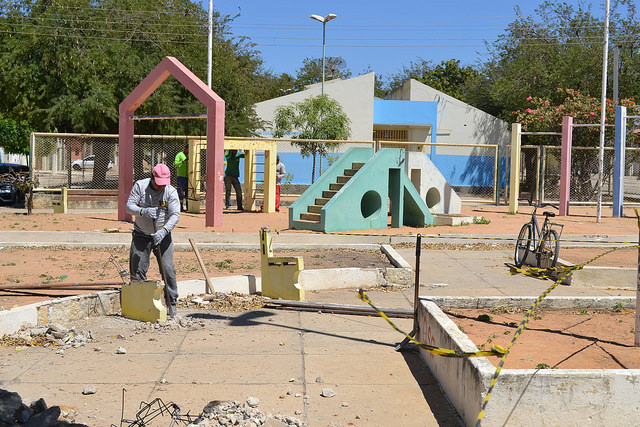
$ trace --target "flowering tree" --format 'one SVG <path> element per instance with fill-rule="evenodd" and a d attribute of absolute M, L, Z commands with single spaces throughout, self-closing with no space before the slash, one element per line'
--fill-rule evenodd
<path fill-rule="evenodd" d="M 576 124 L 600 124 L 601 101 L 573 89 L 557 89 L 560 96 L 563 92 L 566 96 L 562 103 L 555 105 L 548 99 L 530 96 L 526 97 L 528 108 L 511 112 L 516 118 L 515 122 L 522 123 L 523 131 L 534 132 L 561 132 L 563 116 L 572 116 Z M 596 182 L 593 177 L 597 175 L 597 158 L 592 150 L 575 150 L 572 154 L 572 169 L 571 186 L 573 194 L 581 200 L 592 200 L 596 194 Z M 599 147 L 599 126 L 573 128 L 572 147 Z M 629 116 L 637 114 L 638 107 L 633 98 L 620 100 L 617 104 L 607 98 L 605 122 L 613 125 L 615 121 L 615 105 L 627 106 Z M 526 135 L 527 143 L 546 145 L 550 144 L 557 145 L 559 141 L 555 141 L 548 136 Z M 535 159 L 530 156 L 523 161 L 528 172 L 526 176 L 530 178 L 535 176 Z M 637 146 L 640 141 L 639 137 L 628 126 L 627 133 L 627 146 Z M 613 126 L 607 126 L 605 132 L 605 146 L 613 146 L 614 130 Z M 547 163 L 547 170 L 557 169 L 558 174 L 552 174 L 559 179 L 559 167 L 558 160 L 549 159 Z M 605 166 L 604 179 L 608 179 L 611 169 Z M 549 186 L 557 183 L 548 181 Z M 628 161 L 635 161 L 629 156 Z"/>

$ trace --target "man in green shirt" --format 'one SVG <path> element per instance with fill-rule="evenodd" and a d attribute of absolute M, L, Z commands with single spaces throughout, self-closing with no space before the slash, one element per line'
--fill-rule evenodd
<path fill-rule="evenodd" d="M 188 176 L 187 172 L 188 160 L 189 146 L 190 145 L 186 144 L 183 150 L 177 154 L 174 161 L 174 165 L 177 169 L 177 188 L 179 196 L 180 204 L 180 211 L 182 212 L 188 210 Z M 183 200 L 185 201 L 184 206 L 183 205 Z"/>
<path fill-rule="evenodd" d="M 237 205 L 237 210 L 243 210 L 242 193 L 241 185 L 239 179 L 239 159 L 244 157 L 244 152 L 238 153 L 237 150 L 229 150 L 225 156 L 225 160 L 227 164 L 225 171 L 224 181 L 225 187 L 225 208 L 230 210 L 231 202 L 230 198 L 231 192 L 232 185 L 236 193 Z"/>

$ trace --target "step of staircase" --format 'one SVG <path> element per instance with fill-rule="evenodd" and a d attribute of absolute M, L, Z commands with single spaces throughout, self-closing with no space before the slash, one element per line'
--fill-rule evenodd
<path fill-rule="evenodd" d="M 305 212 L 300 214 L 300 219 L 312 222 L 319 223 L 321 219 L 321 215 L 322 214 L 318 213 Z"/>
<path fill-rule="evenodd" d="M 330 198 L 316 198 L 315 201 L 315 205 L 318 205 L 323 206 L 327 203 L 329 202 Z"/>
<path fill-rule="evenodd" d="M 334 196 L 337 192 L 338 191 L 332 190 L 323 190 L 322 193 L 322 197 L 325 198 L 329 198 L 329 199 Z"/>
<path fill-rule="evenodd" d="M 332 183 L 329 185 L 329 189 L 335 191 L 339 191 L 344 185 L 344 183 Z"/>
<path fill-rule="evenodd" d="M 344 171 L 344 175 L 349 177 L 355 175 L 357 173 L 358 169 L 354 169 L 350 168 L 352 169 L 345 169 Z"/>
<path fill-rule="evenodd" d="M 321 213 L 321 211 L 323 207 L 322 205 L 310 205 L 308 208 L 308 212 L 313 213 Z"/>
<path fill-rule="evenodd" d="M 363 162 L 355 162 L 353 163 L 352 164 L 352 169 L 358 170 L 364 166 L 366 164 Z"/>
<path fill-rule="evenodd" d="M 349 181 L 351 177 L 352 176 L 343 175 L 342 176 L 338 176 L 336 181 L 339 183 L 343 184 Z"/>
<path fill-rule="evenodd" d="M 301 229 L 305 229 L 314 230 L 313 226 L 316 226 L 320 223 L 317 221 L 310 221 L 301 219 L 296 221 L 296 222 L 299 226 L 295 228 Z"/>

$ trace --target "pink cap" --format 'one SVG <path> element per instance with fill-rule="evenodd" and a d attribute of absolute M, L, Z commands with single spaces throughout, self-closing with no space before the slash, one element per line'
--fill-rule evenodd
<path fill-rule="evenodd" d="M 153 168 L 152 172 L 154 180 L 157 185 L 170 185 L 170 171 L 168 167 L 164 164 L 158 164 Z"/>

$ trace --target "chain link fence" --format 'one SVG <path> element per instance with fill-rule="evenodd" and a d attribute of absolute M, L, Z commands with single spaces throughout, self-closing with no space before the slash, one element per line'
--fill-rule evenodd
<path fill-rule="evenodd" d="M 498 145 L 445 144 L 425 144 L 425 152 L 447 181 L 454 189 L 463 201 L 495 202 L 501 188 L 505 187 L 506 167 L 505 157 L 500 158 Z"/>
<path fill-rule="evenodd" d="M 63 187 L 74 189 L 111 190 L 115 193 L 118 187 L 119 158 L 118 151 L 118 135 L 33 133 L 31 151 L 34 176 L 38 178 L 39 188 L 56 189 Z M 505 188 L 507 167 L 505 157 L 498 159 L 498 145 L 438 144 L 422 143 L 411 145 L 410 149 L 424 151 L 448 182 L 464 200 L 484 201 L 489 202 L 495 201 L 498 186 Z M 201 140 L 200 161 L 201 178 L 199 183 L 190 183 L 190 185 L 200 185 L 201 194 L 205 192 L 206 172 L 206 136 L 134 135 L 134 180 L 148 177 L 153 166 L 158 163 L 166 163 L 172 171 L 172 185 L 176 185 L 176 171 L 173 164 L 176 155 L 190 140 Z M 311 158 L 303 159 L 299 153 L 279 151 L 279 155 L 286 158 L 287 171 L 296 171 L 296 167 L 309 169 Z M 341 141 L 341 151 L 351 146 L 375 145 L 373 141 Z M 331 153 L 330 158 L 341 153 Z M 261 176 L 256 179 L 261 184 Z"/>
<path fill-rule="evenodd" d="M 33 172 L 38 179 L 40 188 L 59 188 L 63 187 L 85 189 L 117 190 L 119 176 L 118 135 L 53 134 L 49 133 L 33 133 L 31 149 Z M 150 176 L 152 167 L 158 163 L 166 163 L 172 171 L 172 185 L 176 185 L 176 171 L 173 165 L 176 154 L 182 150 L 189 140 L 197 139 L 201 137 L 136 135 L 134 139 L 134 180 L 141 179 Z M 204 166 L 207 157 L 202 150 L 202 171 L 206 170 Z"/>
<path fill-rule="evenodd" d="M 558 203 L 559 199 L 561 160 L 561 146 L 521 146 L 520 198 L 545 203 Z M 571 158 L 570 198 L 571 203 L 596 203 L 598 195 L 598 169 L 599 147 L 572 147 Z M 625 155 L 624 200 L 629 203 L 640 202 L 640 148 L 626 148 Z M 606 146 L 604 150 L 603 171 L 602 202 L 610 205 L 613 201 L 614 148 Z"/>

